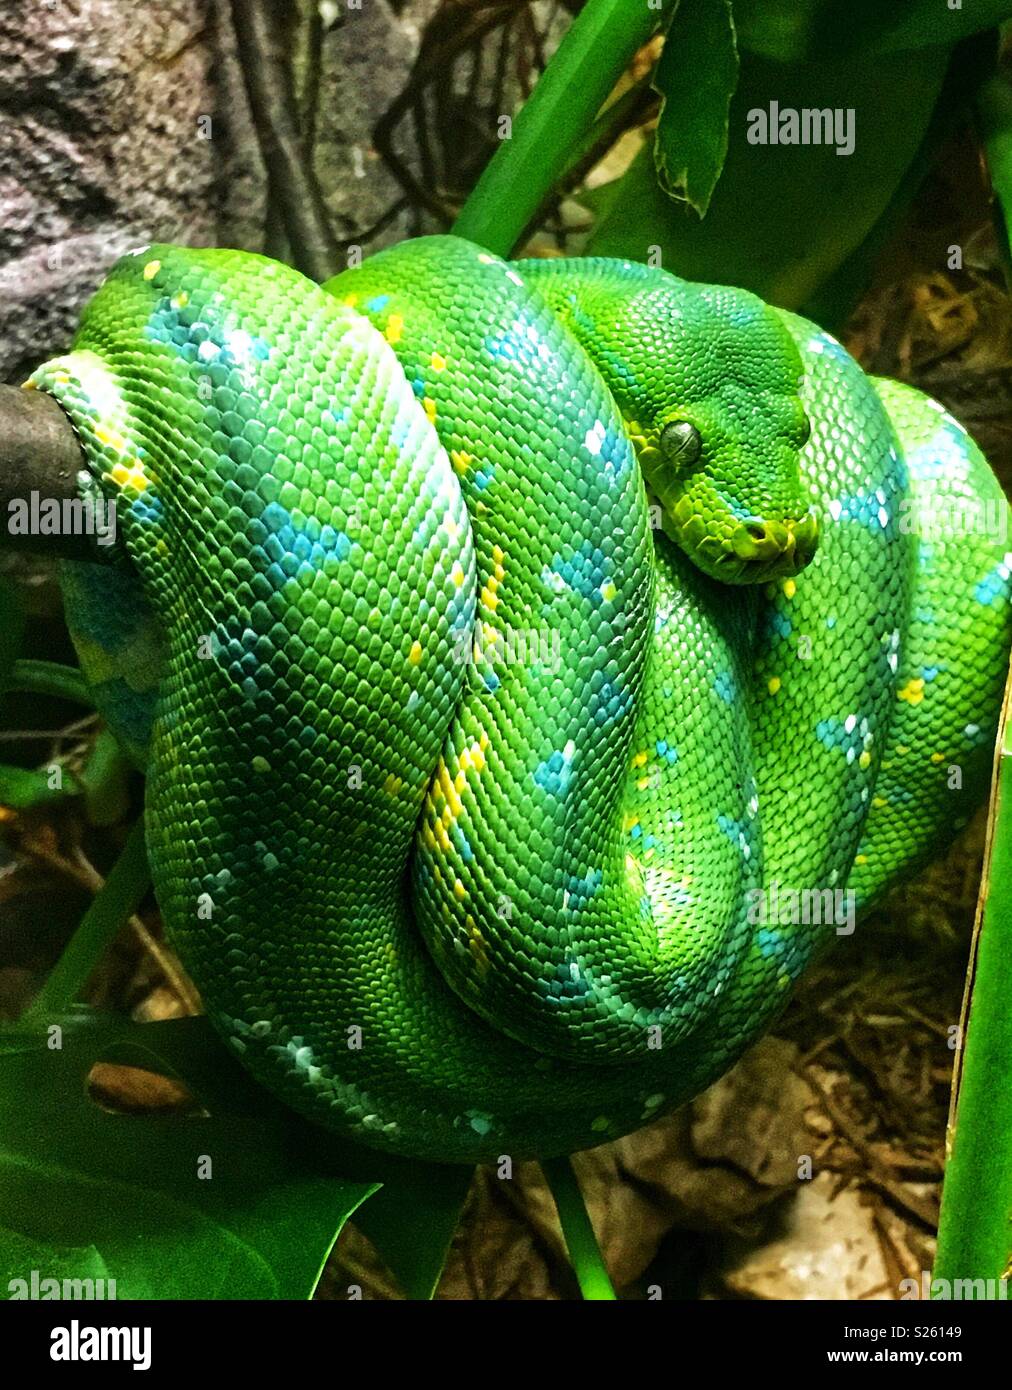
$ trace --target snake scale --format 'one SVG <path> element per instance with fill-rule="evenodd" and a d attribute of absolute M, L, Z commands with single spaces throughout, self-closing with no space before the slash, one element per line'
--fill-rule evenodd
<path fill-rule="evenodd" d="M 801 972 L 848 918 L 950 839 L 984 795 L 1012 631 L 1006 502 L 983 457 L 959 423 L 914 389 L 868 376 L 826 332 L 743 291 L 687 283 L 661 270 L 607 259 L 506 262 L 459 238 L 406 241 L 319 287 L 285 266 L 248 253 L 153 245 L 120 260 L 85 311 L 71 351 L 37 369 L 28 384 L 53 394 L 71 416 L 88 460 L 81 487 L 117 500 L 118 562 L 64 566 L 68 622 L 100 710 L 147 771 L 147 842 L 155 889 L 169 932 L 223 1037 L 257 1079 L 306 1116 L 392 1153 L 443 1161 L 557 1155 L 625 1134 L 698 1094 L 771 1024 Z"/>

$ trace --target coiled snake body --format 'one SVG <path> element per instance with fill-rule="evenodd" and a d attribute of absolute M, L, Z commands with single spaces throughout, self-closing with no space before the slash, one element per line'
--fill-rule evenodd
<path fill-rule="evenodd" d="M 72 350 L 32 375 L 70 413 L 88 456 L 91 486 L 115 497 L 127 565 L 66 567 L 67 615 L 101 710 L 148 768 L 147 837 L 156 892 L 169 929 L 219 1031 L 262 1083 L 317 1121 L 394 1152 L 445 1161 L 562 1154 L 628 1132 L 698 1093 L 766 1029 L 809 960 L 868 902 L 969 818 L 987 777 L 1010 637 L 1006 504 L 979 450 L 943 408 L 909 388 L 869 378 L 830 336 L 739 291 L 687 284 L 661 271 L 617 261 L 504 262 L 459 239 L 406 242 L 319 288 L 284 266 L 245 253 L 153 246 L 121 260 L 85 312 Z"/>

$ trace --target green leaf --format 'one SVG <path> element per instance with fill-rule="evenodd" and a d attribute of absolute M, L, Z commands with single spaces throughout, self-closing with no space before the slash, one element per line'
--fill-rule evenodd
<path fill-rule="evenodd" d="M 138 820 L 132 828 L 122 851 L 101 889 L 92 902 L 29 1011 L 28 1017 L 34 1025 L 45 1022 L 71 1008 L 99 961 L 134 911 L 138 908 L 151 883 L 145 849 L 143 820 Z"/>
<path fill-rule="evenodd" d="M 411 1299 L 430 1299 L 434 1293 L 474 1174 L 471 1167 L 419 1164 L 413 1165 L 394 1181 L 388 1181 L 378 1193 L 356 1211 L 352 1222 L 373 1244 L 384 1261 L 395 1274 L 404 1293 Z"/>
<path fill-rule="evenodd" d="M 50 785 L 50 773 L 44 770 L 26 769 L 10 765 L 0 765 L 0 805 L 19 811 L 54 802 L 68 795 L 77 795 L 81 790 L 68 772 L 64 785 L 56 787 Z"/>
<path fill-rule="evenodd" d="M 996 219 L 1005 265 L 1007 281 L 1012 285 L 1012 258 L 1009 253 L 1012 242 L 1012 92 L 1005 77 L 995 76 L 981 86 L 977 102 L 977 122 L 984 145 L 988 171 L 996 198 L 998 215 Z"/>
<path fill-rule="evenodd" d="M 913 50 L 929 46 L 948 47 L 977 32 L 993 27 L 1012 15 L 1011 0 L 965 0 L 959 9 L 950 9 L 945 0 L 734 0 L 734 13 L 740 47 L 772 59 L 790 61 L 828 55 L 845 56 Z"/>
<path fill-rule="evenodd" d="M 24 1273 L 15 1275 L 8 1281 L 7 1290 L 12 1296 L 31 1297 L 31 1271 L 38 1271 L 40 1284 L 43 1279 L 80 1281 L 108 1280 L 113 1276 L 95 1246 L 67 1247 L 30 1240 L 15 1231 L 0 1229 L 0 1249 L 6 1253 L 0 1278 L 10 1270 L 19 1269 Z M 9 1286 L 20 1279 L 26 1287 L 19 1291 Z M 85 1297 L 84 1289 L 74 1290 L 74 1297 Z"/>
<path fill-rule="evenodd" d="M 1012 1258 L 1012 1087 L 1008 1084 L 1012 1047 L 1012 1010 L 1008 1009 L 1012 980 L 1012 669 L 1005 690 L 999 745 L 993 774 L 984 861 L 960 1025 L 962 1044 L 956 1056 L 934 1279 L 948 1281 L 948 1291 L 932 1286 L 932 1297 L 952 1296 L 952 1284 L 961 1281 L 967 1297 L 1002 1298 L 1000 1282 L 1008 1277 Z"/>
<path fill-rule="evenodd" d="M 661 114 L 655 137 L 654 156 L 658 180 L 670 197 L 687 202 L 701 216 L 705 215 L 727 154 L 729 106 L 738 81 L 738 59 L 730 0 L 682 0 L 667 33 L 652 85 L 662 98 Z"/>
<path fill-rule="evenodd" d="M 93 702 L 79 670 L 61 664 L 40 660 L 15 660 L 18 641 L 10 638 L 19 631 L 16 620 L 7 632 L 0 636 L 0 688 L 13 692 L 45 695 L 91 706 Z M 10 765 L 0 765 L 0 805 L 20 811 L 55 802 L 66 796 L 88 793 L 88 767 L 79 781 L 68 771 L 63 785 L 52 787 L 49 769 L 26 769 Z M 122 798 L 116 803 L 121 815 L 126 808 Z M 3 606 L 4 589 L 0 586 L 0 613 Z M 98 820 L 90 814 L 91 823 L 112 823 Z M 95 770 L 90 774 L 95 781 Z"/>
<path fill-rule="evenodd" d="M 92 1277 L 101 1264 L 115 1280 L 120 1298 L 308 1298 L 337 1235 L 348 1217 L 385 1182 L 389 1189 L 385 1218 L 392 1230 L 384 1255 L 408 1291 L 432 1291 L 469 1171 L 406 1163 L 336 1140 L 276 1102 L 238 1067 L 204 1018 L 141 1025 L 116 1017 L 80 1011 L 51 1020 L 62 1032 L 62 1047 L 51 1048 L 43 1024 L 0 1032 L 0 1287 L 38 1267 L 42 1277 Z M 134 1116 L 106 1113 L 87 1096 L 86 1079 L 95 1061 L 111 1059 L 179 1078 L 208 1113 Z M 210 1179 L 198 1176 L 201 1158 L 211 1160 Z"/>
<path fill-rule="evenodd" d="M 129 797 L 128 780 L 131 770 L 129 762 L 113 733 L 108 729 L 102 729 L 98 733 L 80 775 L 80 782 L 89 823 L 98 826 L 106 826 L 114 824 L 125 816 L 129 809 Z"/>
<path fill-rule="evenodd" d="M 732 101 L 727 159 L 705 220 L 669 199 L 657 185 L 649 150 L 643 149 L 623 178 L 597 193 L 598 222 L 587 246 L 586 253 L 645 260 L 655 246 L 665 267 L 686 278 L 742 286 L 783 307 L 796 308 L 807 300 L 865 238 L 888 205 L 921 144 L 945 76 L 948 54 L 932 47 L 915 54 L 877 58 L 858 65 L 836 61 L 789 68 L 748 55 L 742 63 L 739 85 Z M 854 153 L 839 156 L 832 145 L 751 145 L 747 139 L 750 112 L 767 109 L 774 99 L 781 107 L 854 110 Z"/>
<path fill-rule="evenodd" d="M 71 778 L 65 787 L 50 788 L 48 772 L 0 768 L 0 803 L 19 810 L 57 800 L 67 794 L 82 794 L 89 823 L 99 826 L 111 825 L 124 816 L 129 806 L 127 779 L 131 766 L 110 730 L 100 730 L 78 779 Z M 16 692 L 36 694 L 93 707 L 93 697 L 79 669 L 40 659 L 15 661 L 8 677 L 8 688 Z"/>
<path fill-rule="evenodd" d="M 121 1298 L 305 1298 L 310 1295 L 343 1220 L 374 1188 L 366 1182 L 339 1182 L 306 1155 L 293 1152 L 280 1113 L 271 1121 L 238 1113 L 217 1097 L 211 1116 L 136 1117 L 104 1113 L 86 1094 L 86 1079 L 93 1064 L 117 1046 L 132 1044 L 165 1060 L 166 1025 L 135 1025 L 125 1020 L 81 1016 L 59 1019 L 63 1046 L 51 1050 L 45 1033 L 19 1033 L 0 1038 L 0 1286 L 26 1275 L 26 1240 L 48 1259 L 39 1273 L 90 1277 L 100 1259 Z M 191 1020 L 178 1020 L 171 1027 L 192 1033 Z M 210 1177 L 200 1177 L 200 1165 L 210 1162 Z"/>
<path fill-rule="evenodd" d="M 801 307 L 801 313 L 832 332 L 840 331 L 870 282 L 882 254 L 899 232 L 910 205 L 919 188 L 934 166 L 943 146 L 965 123 L 969 98 L 980 89 L 994 69 L 996 47 L 991 34 L 982 34 L 975 40 L 960 44 L 953 54 L 941 92 L 919 148 L 876 223 L 864 240 Z"/>

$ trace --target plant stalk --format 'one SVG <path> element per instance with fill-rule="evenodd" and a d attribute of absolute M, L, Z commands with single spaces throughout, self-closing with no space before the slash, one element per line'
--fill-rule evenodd
<path fill-rule="evenodd" d="M 541 1165 L 556 1205 L 566 1245 L 582 1296 L 587 1301 L 615 1301 L 616 1297 L 570 1159 L 559 1158 L 551 1160 L 542 1160 Z"/>
<path fill-rule="evenodd" d="M 572 24 L 514 122 L 511 138 L 503 141 L 468 198 L 453 227 L 454 234 L 470 240 L 499 255 L 509 256 L 544 200 L 572 162 L 590 126 L 632 58 L 674 6 L 671 0 L 653 8 L 646 0 L 590 0 Z"/>
<path fill-rule="evenodd" d="M 118 859 L 27 1014 L 27 1021 L 44 1024 L 69 1011 L 83 989 L 103 954 L 138 907 L 150 884 L 144 837 L 143 819 L 139 819 L 132 828 Z"/>

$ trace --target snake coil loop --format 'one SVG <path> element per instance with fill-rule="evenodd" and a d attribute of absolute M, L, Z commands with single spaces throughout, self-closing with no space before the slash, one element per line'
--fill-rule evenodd
<path fill-rule="evenodd" d="M 693 285 L 625 261 L 506 263 L 457 238 L 424 238 L 383 253 L 321 288 L 261 256 L 153 246 L 120 261 L 85 312 L 72 350 L 32 375 L 72 416 L 96 484 L 115 500 L 132 572 L 68 563 L 63 579 L 71 628 L 100 709 L 148 769 L 147 838 L 156 891 L 168 928 L 222 1035 L 259 1080 L 314 1119 L 397 1153 L 448 1161 L 559 1154 L 625 1133 L 698 1093 L 767 1027 L 814 953 L 969 815 L 985 784 L 1010 639 L 1006 504 L 978 449 L 943 409 L 911 389 L 870 379 L 828 334 L 741 291 Z M 1001 526 L 932 540 L 923 515 L 989 509 Z"/>

